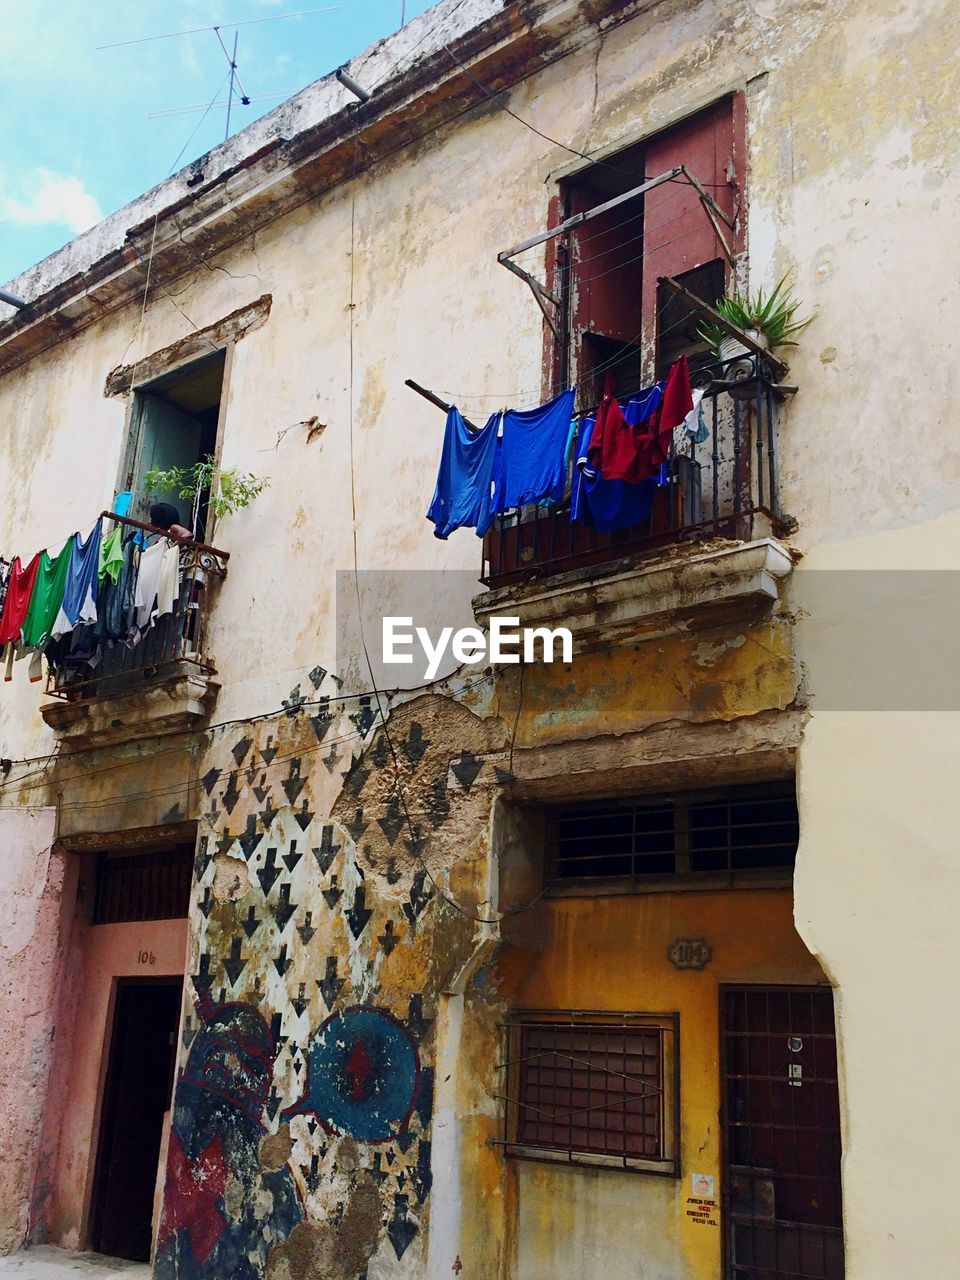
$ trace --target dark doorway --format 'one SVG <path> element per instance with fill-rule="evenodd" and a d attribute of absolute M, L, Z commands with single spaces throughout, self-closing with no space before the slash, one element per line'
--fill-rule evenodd
<path fill-rule="evenodd" d="M 128 515 L 139 520 L 148 520 L 150 504 L 159 500 L 169 502 L 178 509 L 180 523 L 191 526 L 193 519 L 190 502 L 179 497 L 179 485 L 168 491 L 146 489 L 145 478 L 150 470 L 167 471 L 173 468 L 192 468 L 194 464 L 215 456 L 226 358 L 224 351 L 219 351 L 161 377 L 136 389 L 132 412 L 122 483 L 132 496 Z M 199 511 L 196 537 L 202 541 L 207 501 L 202 495 Z"/>
<path fill-rule="evenodd" d="M 836 1044 L 832 991 L 826 988 L 740 987 L 721 990 L 721 1008 L 724 1169 L 725 1280 L 844 1280 L 841 1183 L 841 1147 Z"/>
<path fill-rule="evenodd" d="M 106 1255 L 137 1261 L 149 1261 L 152 1241 L 153 1208 L 164 1115 L 170 1104 L 183 979 L 118 979 L 108 1070 L 106 1077 L 92 1207 L 91 1242 L 94 1249 Z"/>

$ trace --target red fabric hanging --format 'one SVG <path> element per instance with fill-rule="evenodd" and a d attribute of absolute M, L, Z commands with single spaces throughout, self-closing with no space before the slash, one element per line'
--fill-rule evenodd
<path fill-rule="evenodd" d="M 693 407 L 690 377 L 687 356 L 682 356 L 672 365 L 665 383 L 662 401 L 659 407 L 650 418 L 643 436 L 637 439 L 637 447 L 647 460 L 647 475 L 652 475 L 661 465 L 669 460 L 674 431 L 684 420 Z"/>
<path fill-rule="evenodd" d="M 617 400 L 608 392 L 600 405 L 588 453 L 589 464 L 598 470 L 605 481 L 619 479 L 636 484 L 656 475 L 661 465 L 668 460 L 674 431 L 683 421 L 693 407 L 688 361 L 682 355 L 671 368 L 666 381 L 661 405 L 642 426 L 635 428 L 629 425 Z"/>
<path fill-rule="evenodd" d="M 28 608 L 40 562 L 41 553 L 39 551 L 24 569 L 19 557 L 15 557 L 12 564 L 3 615 L 0 621 L 0 650 L 9 642 L 18 640 Z"/>

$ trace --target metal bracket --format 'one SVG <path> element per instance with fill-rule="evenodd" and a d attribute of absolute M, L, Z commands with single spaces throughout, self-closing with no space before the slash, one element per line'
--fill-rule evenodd
<path fill-rule="evenodd" d="M 558 314 L 563 302 L 534 276 L 513 261 L 517 255 L 571 230 L 665 183 L 683 176 L 697 193 L 699 202 L 716 236 L 724 256 L 732 268 L 736 266 L 733 250 L 720 224 L 721 219 L 732 232 L 735 228 L 735 218 L 730 218 L 704 188 L 697 178 L 682 164 L 652 178 L 633 188 L 598 205 L 592 209 L 573 215 L 561 223 L 498 254 L 497 261 L 528 285 L 537 304 L 558 340 L 563 339 Z"/>
<path fill-rule="evenodd" d="M 788 366 L 772 355 L 770 351 L 759 344 L 747 333 L 729 322 L 713 307 L 692 293 L 672 277 L 658 277 L 657 284 L 662 284 L 704 319 L 720 328 L 729 336 L 739 341 L 753 354 L 759 357 L 775 374 L 778 379 L 783 378 L 788 371 Z"/>
<path fill-rule="evenodd" d="M 718 218 L 722 218 L 730 230 L 735 230 L 735 221 L 729 218 L 713 198 L 708 194 L 699 181 L 685 166 L 681 166 L 684 175 L 698 193 L 699 201 L 709 221 L 724 255 L 732 269 L 736 267 L 736 263 L 733 251 L 719 225 Z"/>

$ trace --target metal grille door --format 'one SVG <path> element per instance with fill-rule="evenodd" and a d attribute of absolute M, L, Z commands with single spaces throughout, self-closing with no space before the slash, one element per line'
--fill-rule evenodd
<path fill-rule="evenodd" d="M 841 1152 L 836 1043 L 832 991 L 821 988 L 752 987 L 722 989 L 722 998 L 724 1180 L 726 1280 L 844 1280 L 840 1158 Z"/>

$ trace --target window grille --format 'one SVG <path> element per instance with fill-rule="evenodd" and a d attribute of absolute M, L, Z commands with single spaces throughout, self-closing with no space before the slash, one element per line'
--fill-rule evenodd
<path fill-rule="evenodd" d="M 574 806 L 553 811 L 548 866 L 548 877 L 555 882 L 604 879 L 626 879 L 640 883 L 681 878 L 709 883 L 719 880 L 750 879 L 751 873 L 785 875 L 793 868 L 799 836 L 799 823 L 793 780 L 781 783 L 745 786 L 667 796 L 646 796 Z"/>
<path fill-rule="evenodd" d="M 506 1146 L 513 1155 L 675 1174 L 677 1144 L 676 1015 L 589 1015 L 546 1013 L 537 1016 L 525 1015 L 506 1029 L 507 1057 L 501 1068 L 505 1078 Z"/>
<path fill-rule="evenodd" d="M 94 925 L 187 917 L 188 913 L 194 856 L 193 845 L 183 844 L 161 852 L 117 853 L 105 852 L 98 855 L 92 921 Z"/>

